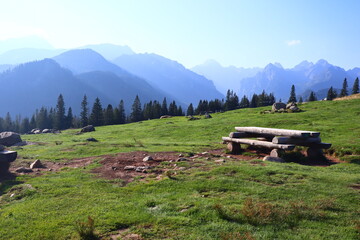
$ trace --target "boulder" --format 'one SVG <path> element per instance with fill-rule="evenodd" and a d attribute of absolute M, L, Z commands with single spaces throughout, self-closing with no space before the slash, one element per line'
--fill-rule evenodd
<path fill-rule="evenodd" d="M 22 142 L 22 140 L 19 134 L 18 133 L 10 132 L 1 132 L 0 135 L 0 145 L 9 146 L 11 146 L 17 143 Z"/>
<path fill-rule="evenodd" d="M 205 119 L 209 119 L 213 117 L 209 114 L 207 112 L 204 117 Z"/>
<path fill-rule="evenodd" d="M 82 133 L 95 131 L 95 129 L 93 125 L 89 125 L 84 127 L 83 127 L 80 132 Z"/>
<path fill-rule="evenodd" d="M 42 133 L 51 133 L 54 131 L 51 129 L 46 129 L 42 130 Z"/>
<path fill-rule="evenodd" d="M 36 160 L 30 165 L 30 169 L 39 168 L 43 168 L 44 167 L 40 160 L 38 159 Z"/>
<path fill-rule="evenodd" d="M 126 166 L 125 165 L 124 170 L 135 170 L 136 168 L 136 166 Z"/>
<path fill-rule="evenodd" d="M 160 119 L 169 118 L 173 117 L 169 115 L 164 115 L 160 117 Z"/>
<path fill-rule="evenodd" d="M 276 102 L 278 103 L 274 103 L 272 106 L 272 111 L 277 111 L 281 109 L 286 109 L 286 104 L 281 102 Z"/>
<path fill-rule="evenodd" d="M 37 130 L 36 130 L 32 133 L 37 134 L 41 134 L 42 132 L 43 131 L 39 129 Z"/>
<path fill-rule="evenodd" d="M 299 108 L 296 106 L 291 106 L 289 109 L 294 112 L 299 111 Z"/>

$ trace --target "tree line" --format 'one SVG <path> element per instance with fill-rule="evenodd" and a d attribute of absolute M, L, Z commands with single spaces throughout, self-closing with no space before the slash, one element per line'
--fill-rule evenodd
<path fill-rule="evenodd" d="M 122 124 L 151 119 L 159 118 L 164 115 L 179 116 L 184 116 L 185 113 L 180 105 L 178 106 L 174 100 L 168 105 L 165 97 L 161 104 L 158 100 L 150 101 L 142 106 L 139 97 L 136 96 L 131 108 L 131 113 L 127 116 L 125 113 L 124 101 L 120 100 L 119 104 L 114 107 L 110 104 L 103 108 L 100 99 L 96 98 L 91 109 L 89 108 L 86 94 L 81 101 L 81 111 L 79 116 L 73 115 L 71 106 L 66 110 L 63 96 L 60 94 L 55 108 L 51 108 L 41 107 L 39 111 L 38 108 L 30 118 L 26 117 L 22 119 L 19 115 L 12 119 L 10 113 L 6 114 L 5 118 L 0 118 L 0 132 L 5 131 L 12 131 L 22 133 L 26 133 L 35 128 L 44 129 L 52 129 L 61 130 L 71 128 L 79 128 L 90 124 L 96 126 Z M 260 94 L 253 94 L 250 99 L 245 95 L 240 99 L 234 91 L 228 90 L 225 99 L 205 100 L 200 100 L 195 109 L 191 102 L 186 111 L 186 115 L 196 115 L 208 113 L 222 112 L 242 108 L 253 108 L 265 106 L 270 106 L 276 101 L 275 97 L 272 93 L 268 94 L 264 91 Z M 333 87 L 329 87 L 326 100 L 332 100 L 337 97 L 343 97 L 349 95 L 347 79 L 345 77 L 342 88 L 339 94 Z M 302 96 L 297 101 L 294 84 L 292 85 L 288 102 L 303 102 Z M 359 93 L 359 80 L 357 77 L 352 88 L 351 94 L 355 94 Z M 307 101 L 316 101 L 317 97 L 312 90 Z"/>

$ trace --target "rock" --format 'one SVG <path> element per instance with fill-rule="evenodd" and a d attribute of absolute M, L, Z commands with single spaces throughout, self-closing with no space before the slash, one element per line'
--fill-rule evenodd
<path fill-rule="evenodd" d="M 1 132 L 0 135 L 0 145 L 9 146 L 11 146 L 17 143 L 22 142 L 22 140 L 19 134 L 14 132 Z"/>
<path fill-rule="evenodd" d="M 207 112 L 204 117 L 205 119 L 209 119 L 213 117 L 209 114 Z"/>
<path fill-rule="evenodd" d="M 263 158 L 263 161 L 267 161 L 276 162 L 283 163 L 285 162 L 282 158 L 276 157 L 267 156 Z"/>
<path fill-rule="evenodd" d="M 46 129 L 42 130 L 42 133 L 51 133 L 54 131 L 51 129 Z"/>
<path fill-rule="evenodd" d="M 134 166 L 126 166 L 125 165 L 124 170 L 134 170 L 137 168 Z"/>
<path fill-rule="evenodd" d="M 291 102 L 286 105 L 286 109 L 290 109 L 290 107 L 295 106 L 297 107 L 297 104 L 295 102 Z"/>
<path fill-rule="evenodd" d="M 189 116 L 188 120 L 191 121 L 196 120 L 200 120 L 200 118 L 191 116 Z"/>
<path fill-rule="evenodd" d="M 98 142 L 98 140 L 94 138 L 87 138 L 86 141 L 97 142 Z"/>
<path fill-rule="evenodd" d="M 30 165 L 30 169 L 39 168 L 43 168 L 44 167 L 40 160 L 38 159 L 36 160 Z"/>
<path fill-rule="evenodd" d="M 40 130 L 41 131 L 40 129 L 36 128 L 32 129 L 30 132 L 31 134 L 35 134 L 35 130 L 36 131 Z"/>
<path fill-rule="evenodd" d="M 21 167 L 20 167 L 16 169 L 15 172 L 20 173 L 26 173 L 33 172 L 33 170 L 29 168 Z"/>
<path fill-rule="evenodd" d="M 291 106 L 289 109 L 294 112 L 299 111 L 299 108 L 296 106 Z"/>
<path fill-rule="evenodd" d="M 177 162 L 182 161 L 188 161 L 188 159 L 183 157 L 179 158 L 176 160 Z"/>
<path fill-rule="evenodd" d="M 143 158 L 143 162 L 152 161 L 154 160 L 152 156 L 145 156 L 147 157 Z"/>
<path fill-rule="evenodd" d="M 222 163 L 226 162 L 225 159 L 219 159 L 214 161 L 217 163 Z"/>
<path fill-rule="evenodd" d="M 83 127 L 80 132 L 82 133 L 95 131 L 95 129 L 93 125 L 86 125 L 88 126 Z"/>
<path fill-rule="evenodd" d="M 179 157 L 184 157 L 184 155 L 183 154 L 179 154 L 178 158 Z"/>
<path fill-rule="evenodd" d="M 169 115 L 164 115 L 160 117 L 160 119 L 171 118 L 173 117 Z"/>
<path fill-rule="evenodd" d="M 144 166 L 140 166 L 136 168 L 135 171 L 138 172 L 143 172 L 148 168 Z"/>
<path fill-rule="evenodd" d="M 278 103 L 274 103 L 272 106 L 272 111 L 277 111 L 281 109 L 286 109 L 286 104 L 281 102 L 276 102 Z"/>
<path fill-rule="evenodd" d="M 35 130 L 34 133 L 35 134 L 41 134 L 42 132 L 40 129 L 39 130 Z"/>

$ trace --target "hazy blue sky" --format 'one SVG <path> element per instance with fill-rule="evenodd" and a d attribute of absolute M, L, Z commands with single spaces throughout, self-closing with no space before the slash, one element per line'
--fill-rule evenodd
<path fill-rule="evenodd" d="M 215 59 L 225 66 L 230 65 L 246 67 L 258 66 L 263 67 L 270 62 L 279 62 L 286 67 L 292 67 L 303 60 L 316 61 L 323 58 L 334 64 L 345 68 L 360 67 L 360 1 L 355 0 L 223 0 L 31 0 L 10 0 L 1 2 L 0 15 L 0 39 L 30 35 L 41 35 L 56 48 L 67 48 L 96 43 L 111 43 L 130 46 L 135 52 L 153 52 L 175 60 L 190 68 L 209 59 Z"/>

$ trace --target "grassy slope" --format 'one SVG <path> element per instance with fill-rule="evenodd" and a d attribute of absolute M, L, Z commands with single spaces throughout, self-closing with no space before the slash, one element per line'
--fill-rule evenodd
<path fill-rule="evenodd" d="M 326 168 L 303 166 L 291 163 L 285 164 L 268 163 L 264 166 L 246 161 L 228 161 L 220 166 L 204 159 L 200 164 L 207 170 L 191 169 L 176 174 L 176 179 L 165 178 L 159 181 L 150 176 L 147 182 L 135 182 L 123 188 L 119 182 L 95 178 L 88 172 L 90 168 L 97 166 L 97 162 L 85 169 L 69 169 L 35 178 L 19 177 L 14 181 L 0 185 L 0 239 L 66 239 L 75 236 L 74 223 L 78 220 L 85 220 L 88 214 L 95 219 L 97 231 L 104 236 L 117 229 L 126 228 L 141 235 L 147 239 L 159 239 L 167 237 L 171 239 L 238 239 L 247 233 L 257 239 L 355 239 L 359 236 L 355 229 L 360 227 L 359 218 L 359 191 L 350 187 L 355 184 L 360 184 L 359 165 L 347 163 L 334 165 Z M 20 155 L 30 160 L 36 158 L 58 161 L 58 160 L 137 150 L 195 152 L 205 149 L 225 147 L 219 144 L 221 136 L 225 136 L 236 126 L 260 126 L 320 131 L 323 141 L 333 143 L 333 149 L 345 159 L 356 161 L 360 152 L 360 115 L 359 100 L 333 102 L 318 102 L 305 104 L 301 107 L 305 112 L 293 114 L 258 114 L 263 109 L 247 109 L 212 115 L 213 119 L 189 122 L 184 118 L 155 120 L 119 126 L 98 127 L 96 132 L 82 135 L 72 135 L 76 130 L 70 130 L 58 135 L 48 135 L 24 136 L 25 140 L 48 143 L 44 145 L 27 146 L 18 150 Z M 259 208 L 260 218 L 247 216 L 241 211 L 249 198 L 262 202 L 246 209 L 254 211 Z M 96 137 L 100 142 L 83 145 L 87 137 Z M 28 188 L 25 184 L 30 184 L 34 189 Z M 15 191 L 16 197 L 9 197 Z M 259 219 L 269 219 L 260 223 Z M 186 167 L 190 163 L 181 163 Z"/>

